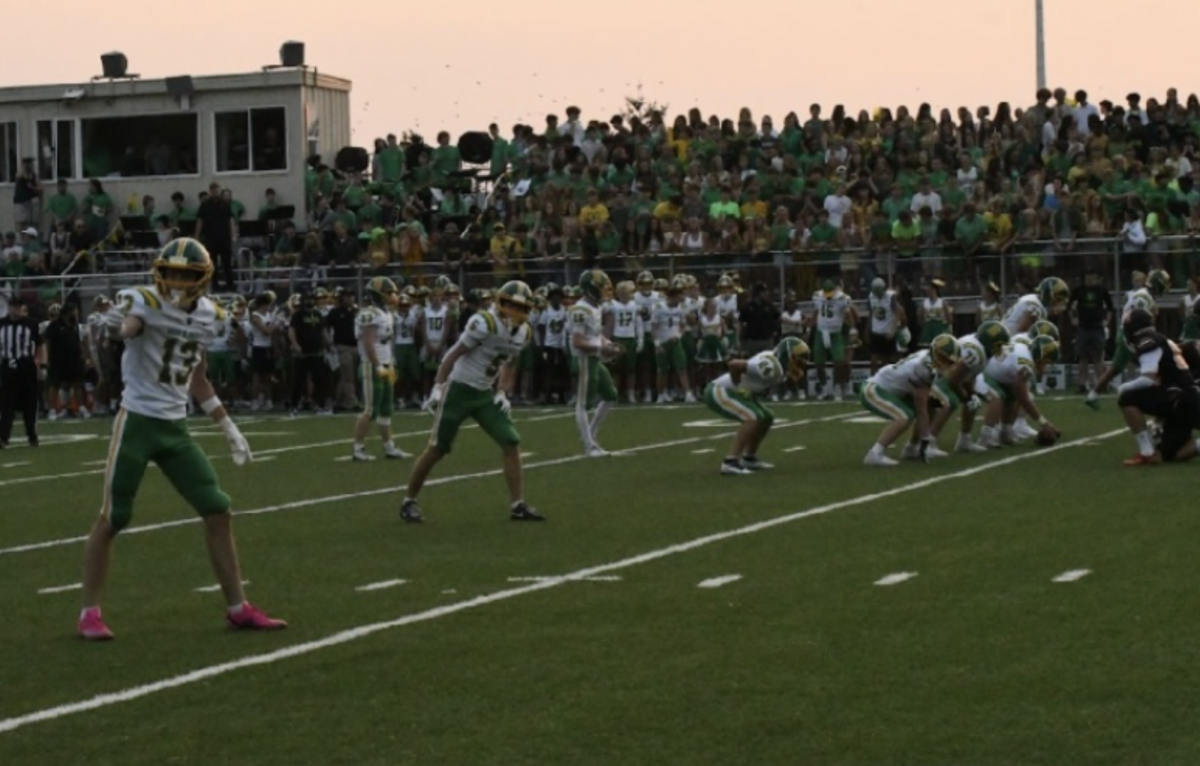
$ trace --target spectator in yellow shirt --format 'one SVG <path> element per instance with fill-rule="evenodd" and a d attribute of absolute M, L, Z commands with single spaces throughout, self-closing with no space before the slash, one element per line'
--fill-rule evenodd
<path fill-rule="evenodd" d="M 742 219 L 746 220 L 759 219 L 765 219 L 768 213 L 768 207 L 766 203 L 759 199 L 758 189 L 752 186 L 747 191 L 746 200 L 741 206 L 740 211 Z"/>
<path fill-rule="evenodd" d="M 660 202 L 654 209 L 653 217 L 664 222 L 680 220 L 682 213 L 682 198 L 677 195 Z"/>
<path fill-rule="evenodd" d="M 990 203 L 988 211 L 984 213 L 983 218 L 986 228 L 986 238 L 991 249 L 997 253 L 1006 253 L 1015 239 L 1016 235 L 1011 218 L 1005 211 L 1004 199 L 995 196 Z"/>
<path fill-rule="evenodd" d="M 606 205 L 599 201 L 597 191 L 593 189 L 587 192 L 586 199 L 586 204 L 580 209 L 579 218 L 580 224 L 586 227 L 598 227 L 609 220 L 610 216 L 609 211 Z"/>
<path fill-rule="evenodd" d="M 489 250 L 493 264 L 493 275 L 498 284 L 509 280 L 514 273 L 522 271 L 519 261 L 523 249 L 519 241 L 514 237 L 508 234 L 504 224 L 498 223 L 493 227 L 493 235 L 490 241 Z"/>

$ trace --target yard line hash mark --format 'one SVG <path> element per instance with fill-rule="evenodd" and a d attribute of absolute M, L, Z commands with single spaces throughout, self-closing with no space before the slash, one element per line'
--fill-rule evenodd
<path fill-rule="evenodd" d="M 694 450 L 693 449 L 692 454 L 707 454 L 715 452 L 715 448 L 706 448 L 702 449 Z"/>
<path fill-rule="evenodd" d="M 138 699 L 227 674 L 245 668 L 271 664 L 355 641 L 384 631 L 430 621 L 454 614 L 560 586 L 566 582 L 607 574 L 806 519 L 921 490 L 1034 458 L 1043 459 L 1046 454 L 1082 445 L 1086 438 L 983 463 L 957 472 L 943 474 L 878 492 L 862 495 L 697 538 L 609 563 L 585 568 L 551 580 L 526 584 L 388 620 L 341 631 L 322 638 L 201 668 L 157 681 L 0 720 L 0 734 L 31 725 Z M 1098 438 L 1111 438 L 1127 432 L 1120 428 Z"/>
<path fill-rule="evenodd" d="M 1074 582 L 1079 580 L 1091 573 L 1091 570 L 1085 569 L 1079 569 L 1075 570 L 1070 570 L 1063 573 L 1054 578 L 1052 582 L 1061 583 L 1065 583 Z"/>
<path fill-rule="evenodd" d="M 737 574 L 733 574 L 707 579 L 697 584 L 697 588 L 715 589 L 739 580 L 744 576 Z"/>
<path fill-rule="evenodd" d="M 45 595 L 73 591 L 82 589 L 82 583 L 75 583 L 69 585 L 50 587 L 39 589 L 36 593 Z"/>
<path fill-rule="evenodd" d="M 508 582 L 544 582 L 561 580 L 565 582 L 565 578 L 561 576 L 536 576 L 534 577 L 512 577 L 508 578 Z M 599 582 L 616 582 L 624 579 L 620 576 L 597 576 L 593 577 L 577 578 L 578 581 Z"/>
<path fill-rule="evenodd" d="M 361 592 L 367 592 L 381 590 L 398 586 L 409 582 L 404 579 L 394 579 L 372 583 L 356 587 L 355 590 Z"/>
<path fill-rule="evenodd" d="M 15 468 L 27 466 L 32 465 L 32 461 L 23 461 L 19 462 L 4 463 L 2 467 L 7 469 L 11 468 Z"/>
<path fill-rule="evenodd" d="M 787 448 L 783 450 L 786 453 L 792 453 L 806 450 L 806 446 L 795 446 L 793 447 Z"/>
<path fill-rule="evenodd" d="M 269 514 L 320 505 L 395 493 L 405 489 L 404 485 L 306 499 L 255 509 L 234 511 L 234 517 Z M 612 454 L 626 456 L 648 451 L 729 438 L 730 431 L 719 434 L 699 437 L 690 437 L 628 448 Z M 0 556 L 16 554 L 81 543 L 87 540 L 86 536 L 74 537 L 21 545 L 0 549 Z M 126 529 L 121 533 L 124 537 L 199 523 L 195 516 Z M 502 468 L 478 472 L 431 478 L 424 486 L 434 486 L 503 475 Z M 585 455 L 577 454 L 570 456 L 534 462 L 523 466 L 525 471 L 580 462 L 589 459 Z M 796 421 L 781 425 L 777 424 L 775 429 L 840 421 L 851 416 L 847 412 L 839 415 Z"/>
<path fill-rule="evenodd" d="M 218 583 L 213 585 L 200 587 L 195 589 L 195 592 L 203 593 L 218 592 L 221 586 Z M 241 583 L 243 586 L 250 585 L 250 581 L 246 580 Z"/>
<path fill-rule="evenodd" d="M 887 575 L 876 581 L 873 585 L 880 586 L 892 586 L 912 579 L 916 577 L 918 573 L 914 572 L 900 572 Z"/>

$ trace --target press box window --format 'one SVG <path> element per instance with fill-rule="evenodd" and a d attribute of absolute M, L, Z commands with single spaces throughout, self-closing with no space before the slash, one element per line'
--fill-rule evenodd
<path fill-rule="evenodd" d="M 194 113 L 112 118 L 86 119 L 81 121 L 81 139 L 83 162 L 82 177 L 137 177 L 155 175 L 194 175 L 197 171 L 195 151 L 198 139 L 198 119 Z"/>
<path fill-rule="evenodd" d="M 15 122 L 0 122 L 0 183 L 14 183 L 20 168 L 18 155 L 17 132 L 17 126 Z"/>
<path fill-rule="evenodd" d="M 255 172 L 287 170 L 286 113 L 283 107 L 217 113 L 215 117 L 216 172 Z"/>

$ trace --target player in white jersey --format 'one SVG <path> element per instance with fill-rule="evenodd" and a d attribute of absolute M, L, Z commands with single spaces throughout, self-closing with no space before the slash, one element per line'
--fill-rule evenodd
<path fill-rule="evenodd" d="M 1020 297 L 1005 314 L 1001 322 L 1010 335 L 1014 335 L 1027 332 L 1035 322 L 1047 318 L 1048 313 L 1036 294 L 1029 294 Z"/>
<path fill-rule="evenodd" d="M 571 307 L 569 321 L 572 353 L 578 362 L 578 382 L 575 401 L 575 417 L 585 453 L 588 457 L 603 457 L 610 454 L 598 445 L 597 436 L 610 408 L 617 398 L 617 392 L 608 369 L 603 362 L 621 353 L 623 347 L 608 340 L 604 335 L 601 305 L 612 295 L 612 282 L 602 270 L 587 270 L 581 275 L 579 287 L 582 298 Z M 596 412 L 589 418 L 588 411 L 594 404 Z"/>
<path fill-rule="evenodd" d="M 1153 317 L 1157 317 L 1158 311 L 1157 300 L 1166 294 L 1170 287 L 1170 276 L 1165 270 L 1155 270 L 1147 274 L 1136 271 L 1132 274 L 1133 289 L 1128 292 L 1118 327 L 1113 361 L 1086 396 L 1085 403 L 1094 409 L 1099 409 L 1098 392 L 1105 391 L 1116 376 L 1123 373 L 1134 357 L 1132 350 L 1126 342 L 1123 328 L 1124 322 L 1131 312 L 1138 309 L 1148 311 Z"/>
<path fill-rule="evenodd" d="M 1057 431 L 1040 412 L 1034 403 L 1031 388 L 1049 363 L 1057 359 L 1060 345 L 1053 337 L 1038 336 L 1033 339 L 1009 344 L 1003 353 L 990 359 L 983 374 L 981 390 L 987 401 L 980 445 L 987 448 L 995 448 L 1016 443 L 1014 424 L 1018 411 L 1022 411 L 1039 424 L 1040 428 Z"/>
<path fill-rule="evenodd" d="M 466 329 L 444 358 L 438 371 L 430 400 L 436 412 L 429 444 L 414 465 L 401 506 L 401 518 L 410 524 L 424 519 L 416 500 L 431 470 L 449 452 L 462 425 L 469 419 L 475 419 L 482 431 L 501 447 L 503 455 L 503 471 L 510 497 L 510 518 L 515 521 L 544 521 L 543 517 L 524 501 L 520 438 L 512 422 L 510 400 L 516 380 L 516 362 L 523 348 L 533 340 L 527 320 L 534 294 L 524 282 L 510 280 L 496 292 L 494 307 L 479 310 L 468 320 Z"/>
<path fill-rule="evenodd" d="M 93 312 L 87 319 L 87 342 L 96 373 L 96 384 L 93 398 L 96 414 L 104 414 L 117 411 L 119 397 L 119 359 L 114 356 L 113 341 L 109 338 L 105 325 L 105 316 L 113 306 L 107 297 L 100 295 L 93 300 Z"/>
<path fill-rule="evenodd" d="M 633 300 L 638 309 L 642 325 L 641 343 L 639 349 L 637 366 L 639 382 L 643 391 L 643 402 L 648 403 L 654 402 L 653 389 L 656 381 L 657 359 L 651 329 L 654 308 L 665 298 L 654 289 L 655 280 L 651 272 L 643 271 L 636 276 L 636 291 L 633 296 Z"/>
<path fill-rule="evenodd" d="M 564 289 L 551 282 L 547 293 L 548 305 L 540 312 L 537 329 L 537 344 L 540 350 L 543 370 L 543 384 L 541 389 L 545 403 L 566 403 L 569 378 L 569 365 L 566 353 L 568 312 L 564 304 Z"/>
<path fill-rule="evenodd" d="M 431 389 L 434 376 L 452 340 L 452 329 L 450 325 L 451 313 L 444 300 L 444 292 L 442 288 L 435 287 L 429 294 L 428 303 L 421 310 L 421 330 L 420 335 L 422 347 L 421 356 L 426 394 Z"/>
<path fill-rule="evenodd" d="M 907 316 L 894 290 L 889 289 L 883 279 L 877 278 L 872 282 L 867 301 L 870 320 L 870 370 L 873 375 L 883 366 L 891 363 L 897 356 L 896 336 L 900 329 L 907 326 Z"/>
<path fill-rule="evenodd" d="M 886 451 L 894 442 L 914 425 L 912 436 L 904 453 L 905 459 L 926 459 L 947 454 L 937 449 L 931 434 L 930 401 L 934 383 L 938 375 L 947 373 L 960 359 L 957 339 L 947 334 L 932 338 L 929 349 L 924 349 L 879 370 L 865 384 L 860 394 L 860 402 L 865 409 L 890 421 L 864 459 L 864 466 L 896 466 L 899 462 L 886 456 Z"/>
<path fill-rule="evenodd" d="M 423 319 L 421 309 L 413 304 L 411 295 L 402 292 L 397 297 L 397 304 L 394 314 L 394 340 L 395 368 L 400 387 L 400 397 L 410 406 L 419 406 L 424 393 L 420 354 L 417 344 Z"/>
<path fill-rule="evenodd" d="M 676 392 L 682 395 L 685 402 L 694 404 L 696 400 L 689 383 L 686 354 L 682 342 L 686 319 L 686 313 L 682 303 L 682 287 L 676 283 L 667 287 L 665 301 L 657 305 L 652 314 L 651 329 L 656 352 L 658 371 L 658 404 L 666 404 L 673 400 L 669 394 L 671 383 L 671 373 L 675 374 L 678 385 Z"/>
<path fill-rule="evenodd" d="M 850 380 L 850 363 L 846 348 L 847 330 L 857 326 L 857 314 L 854 310 L 850 296 L 843 291 L 840 283 L 826 279 L 821 290 L 813 295 L 816 318 L 816 330 L 814 338 L 813 358 L 818 370 L 818 380 L 823 389 L 823 398 L 827 400 L 843 399 Z M 828 360 L 834 366 L 832 383 L 826 378 L 825 365 Z"/>
<path fill-rule="evenodd" d="M 384 455 L 390 459 L 402 459 L 410 456 L 395 446 L 392 436 L 391 421 L 394 408 L 394 386 L 396 379 L 393 355 L 395 320 L 391 311 L 397 300 L 399 292 L 392 280 L 385 277 L 374 277 L 368 283 L 364 291 L 365 305 L 359 310 L 355 319 L 355 336 L 358 342 L 358 354 L 361 366 L 360 377 L 362 382 L 363 410 L 355 423 L 352 459 L 359 462 L 366 462 L 375 459 L 366 452 L 365 441 L 372 422 L 376 423 L 384 448 Z"/>
<path fill-rule="evenodd" d="M 619 390 L 624 391 L 629 404 L 636 404 L 637 363 L 643 347 L 644 323 L 638 306 L 632 298 L 636 288 L 632 282 L 626 281 L 617 284 L 615 297 L 611 304 L 611 312 L 613 323 L 612 340 L 622 347 L 622 352 L 615 361 L 616 383 Z"/>
<path fill-rule="evenodd" d="M 980 325 L 976 333 L 958 338 L 959 360 L 935 384 L 930 396 L 939 404 L 939 410 L 934 416 L 930 431 L 935 442 L 952 415 L 961 405 L 961 426 L 955 450 L 964 453 L 981 453 L 987 450 L 971 439 L 975 413 L 985 404 L 983 398 L 977 391 L 978 380 L 990 359 L 1003 351 L 1011 338 L 1002 323 L 990 321 Z"/>
<path fill-rule="evenodd" d="M 275 306 L 276 295 L 271 291 L 267 291 L 256 298 L 249 315 L 247 333 L 250 340 L 252 382 L 250 387 L 253 400 L 252 410 L 269 410 L 273 408 L 271 397 L 272 377 L 275 371 L 275 361 L 273 345 L 273 335 L 276 315 Z"/>
<path fill-rule="evenodd" d="M 733 336 L 729 338 L 729 344 L 732 349 L 740 349 L 740 332 L 741 326 L 739 308 L 739 301 L 736 283 L 732 275 L 726 274 L 717 279 L 717 299 L 718 313 L 725 319 L 727 327 L 731 328 Z"/>
<path fill-rule="evenodd" d="M 709 409 L 725 418 L 741 423 L 719 471 L 724 475 L 746 475 L 773 467 L 756 456 L 774 421 L 774 414 L 760 401 L 787 376 L 797 382 L 803 379 L 809 354 L 809 347 L 799 338 L 789 337 L 782 339 L 773 351 L 762 352 L 746 360 L 734 360 L 728 363 L 728 371 L 707 385 L 704 392 L 704 400 Z"/>
<path fill-rule="evenodd" d="M 213 264 L 207 250 L 196 240 L 181 238 L 167 244 L 152 264 L 154 287 L 127 289 L 117 295 L 118 312 L 109 312 L 110 328 L 126 342 L 121 364 L 124 383 L 121 407 L 115 418 L 106 467 L 102 510 L 86 542 L 83 581 L 83 608 L 78 625 L 78 635 L 89 640 L 108 640 L 114 636 L 101 617 L 100 600 L 109 569 L 113 539 L 131 520 L 134 500 L 149 462 L 153 462 L 204 521 L 209 558 L 226 601 L 228 622 L 233 628 L 272 629 L 287 627 L 285 622 L 272 619 L 247 602 L 231 526 L 231 499 L 222 491 L 208 458 L 188 433 L 185 414 L 189 398 L 196 399 L 225 435 L 237 465 L 251 460 L 250 447 L 218 398 L 206 376 L 205 350 L 215 336 L 223 311 L 204 295 L 213 273 Z"/>

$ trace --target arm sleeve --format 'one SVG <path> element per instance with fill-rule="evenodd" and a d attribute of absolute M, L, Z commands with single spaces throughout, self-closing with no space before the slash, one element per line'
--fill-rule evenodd
<path fill-rule="evenodd" d="M 481 315 L 475 315 L 468 321 L 466 329 L 462 334 L 459 340 L 460 344 L 469 349 L 477 348 L 488 334 L 488 329 L 486 320 Z"/>
<path fill-rule="evenodd" d="M 1161 348 L 1156 348 L 1139 356 L 1138 360 L 1140 373 L 1144 376 L 1157 374 L 1162 358 L 1163 352 Z"/>

